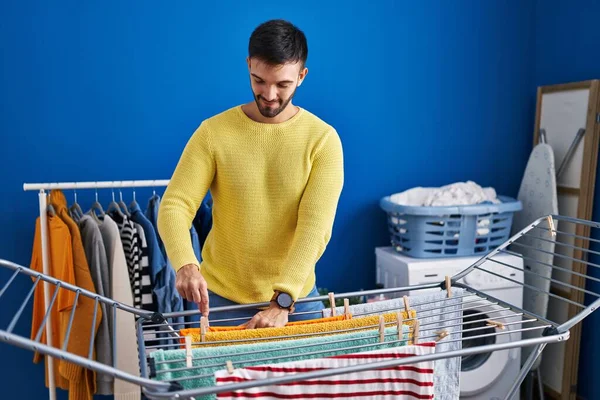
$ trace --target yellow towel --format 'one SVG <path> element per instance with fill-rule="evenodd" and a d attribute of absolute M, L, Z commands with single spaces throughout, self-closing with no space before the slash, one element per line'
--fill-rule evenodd
<path fill-rule="evenodd" d="M 221 346 L 231 344 L 240 344 L 257 343 L 254 339 L 268 339 L 268 341 L 274 341 L 296 339 L 292 335 L 311 334 L 303 338 L 340 334 L 349 329 L 362 328 L 355 331 L 369 330 L 379 323 L 379 315 L 358 318 L 344 319 L 343 315 L 339 317 L 331 317 L 338 320 L 331 320 L 331 318 L 327 318 L 305 321 L 299 321 L 305 324 L 290 324 L 284 327 L 274 328 L 248 329 L 239 329 L 223 331 L 207 331 L 205 335 L 205 342 L 227 342 L 235 340 L 242 340 L 241 342 L 206 344 L 193 346 L 193 347 L 216 346 Z M 413 326 L 417 316 L 415 309 L 410 309 L 408 313 L 402 310 L 402 316 L 405 325 Z M 181 335 L 192 335 L 192 343 L 201 342 L 201 333 L 199 328 L 181 330 Z M 384 318 L 387 323 L 396 321 L 396 313 L 383 314 Z"/>

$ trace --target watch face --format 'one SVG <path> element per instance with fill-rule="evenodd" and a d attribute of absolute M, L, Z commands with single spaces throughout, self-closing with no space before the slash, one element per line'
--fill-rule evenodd
<path fill-rule="evenodd" d="M 285 308 L 289 308 L 292 304 L 292 298 L 289 294 L 281 292 L 277 298 L 277 302 L 280 307 Z"/>

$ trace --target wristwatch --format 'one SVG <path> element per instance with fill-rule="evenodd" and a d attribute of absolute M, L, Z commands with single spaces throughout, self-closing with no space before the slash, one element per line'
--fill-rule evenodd
<path fill-rule="evenodd" d="M 291 295 L 287 293 L 278 291 L 275 291 L 274 294 L 271 299 L 271 302 L 275 302 L 280 308 L 289 310 L 290 313 L 294 311 L 294 306 L 295 302 L 293 300 Z"/>

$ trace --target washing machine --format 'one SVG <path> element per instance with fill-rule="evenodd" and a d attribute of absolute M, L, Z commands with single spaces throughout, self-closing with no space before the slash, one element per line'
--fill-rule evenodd
<path fill-rule="evenodd" d="M 520 347 L 495 352 L 463 356 L 461 362 L 460 387 L 460 399 L 477 400 L 492 400 L 503 399 L 513 385 L 520 371 L 521 357 Z M 377 282 L 387 288 L 441 282 L 447 275 L 452 276 L 478 261 L 481 257 L 471 257 L 424 259 L 412 258 L 400 254 L 391 247 L 380 247 L 375 249 Z M 460 281 L 476 289 L 521 308 L 523 301 L 523 286 L 482 271 L 475 269 Z M 477 336 L 494 333 L 496 328 L 487 326 L 482 322 L 465 325 L 463 329 L 478 327 L 486 329 L 463 333 L 463 348 L 521 340 L 520 324 L 506 326 L 505 331 L 511 333 L 466 340 L 470 336 Z M 490 318 L 503 322 L 517 322 L 520 317 L 511 316 L 513 311 L 499 311 L 488 316 L 487 314 L 504 307 L 492 305 L 485 301 L 473 302 L 474 297 L 462 308 L 467 308 L 463 314 L 463 323 Z M 523 282 L 523 265 L 522 258 L 508 254 L 499 254 L 493 257 L 502 264 L 491 261 L 486 261 L 481 267 L 517 282 Z M 387 298 L 400 297 L 404 295 L 418 295 L 442 289 L 430 289 L 386 294 Z M 519 399 L 518 393 L 513 399 Z M 503 263 L 517 268 L 510 268 Z M 500 319 L 503 315 L 508 318 Z"/>

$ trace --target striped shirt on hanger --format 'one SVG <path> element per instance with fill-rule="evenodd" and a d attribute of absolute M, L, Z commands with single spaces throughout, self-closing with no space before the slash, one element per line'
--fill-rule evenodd
<path fill-rule="evenodd" d="M 356 372 L 282 384 L 267 385 L 216 394 L 218 399 L 254 399 L 258 398 L 275 399 L 289 399 L 380 398 L 434 399 L 433 379 L 434 361 L 421 362 L 396 366 L 375 370 Z M 227 385 L 235 383 L 264 380 L 268 378 L 285 377 L 295 374 L 347 367 L 369 363 L 394 360 L 434 353 L 436 344 L 432 341 L 420 344 L 323 358 L 235 369 L 231 374 L 225 370 L 214 372 L 217 386 Z"/>
<path fill-rule="evenodd" d="M 149 258 L 149 249 L 146 236 L 143 228 L 139 223 L 135 223 L 136 230 L 140 238 L 139 254 L 140 266 L 141 288 L 141 308 L 150 311 L 157 311 L 157 305 L 153 297 L 151 277 Z"/>
<path fill-rule="evenodd" d="M 125 215 L 120 215 L 117 213 L 111 213 L 110 216 L 117 223 L 128 267 L 130 281 L 134 302 L 133 306 L 136 308 L 142 308 L 142 298 L 140 266 L 140 245 L 141 239 L 134 223 Z"/>

